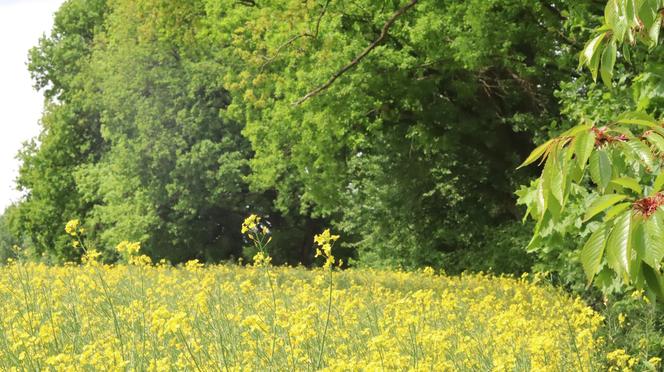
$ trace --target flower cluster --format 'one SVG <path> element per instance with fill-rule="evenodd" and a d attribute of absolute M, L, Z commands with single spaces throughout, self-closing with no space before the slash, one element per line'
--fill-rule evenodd
<path fill-rule="evenodd" d="M 319 234 L 314 237 L 314 241 L 317 245 L 315 257 L 324 257 L 326 261 L 323 266 L 326 268 L 330 268 L 337 262 L 335 258 L 332 253 L 332 248 L 335 242 L 339 239 L 339 235 L 332 235 L 329 229 L 327 229 L 323 231 L 323 233 Z M 341 261 L 338 262 L 341 264 Z"/>
<path fill-rule="evenodd" d="M 646 218 L 648 218 L 654 214 L 664 203 L 664 193 L 660 192 L 652 196 L 640 199 L 633 203 L 633 209 L 641 214 Z"/>
<path fill-rule="evenodd" d="M 252 213 L 250 216 L 246 218 L 242 224 L 241 230 L 242 234 L 245 234 L 253 244 L 257 252 L 253 257 L 254 267 L 266 267 L 270 265 L 271 259 L 267 252 L 267 247 L 272 240 L 269 229 L 265 224 L 261 225 L 261 217 Z"/>
<path fill-rule="evenodd" d="M 140 242 L 135 242 L 123 241 L 117 245 L 116 248 L 117 252 L 124 256 L 133 256 L 137 254 L 140 250 L 141 247 Z"/>
<path fill-rule="evenodd" d="M 242 234 L 246 234 L 247 232 L 254 231 L 256 230 L 261 220 L 261 217 L 257 215 L 253 214 L 250 215 L 250 216 L 246 218 L 242 224 L 241 231 Z"/>
<path fill-rule="evenodd" d="M 256 267 L 268 267 L 271 263 L 272 258 L 268 255 L 263 252 L 257 252 L 253 257 L 253 266 Z"/>
<path fill-rule="evenodd" d="M 77 237 L 83 234 L 84 233 L 84 229 L 80 226 L 80 220 L 76 219 L 75 219 L 68 221 L 65 227 L 65 232 L 69 235 L 73 237 Z"/>
<path fill-rule="evenodd" d="M 90 265 L 94 266 L 98 264 L 100 259 L 102 255 L 101 252 L 98 251 L 94 249 L 93 249 L 86 251 L 82 257 L 81 260 L 84 265 Z"/>

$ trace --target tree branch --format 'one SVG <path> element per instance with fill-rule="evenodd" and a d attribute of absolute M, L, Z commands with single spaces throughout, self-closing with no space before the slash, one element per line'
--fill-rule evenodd
<path fill-rule="evenodd" d="M 328 7 L 331 0 L 327 0 L 323 7 L 322 11 L 319 15 L 316 24 L 315 31 L 312 35 L 311 31 L 296 35 L 290 38 L 285 42 L 279 46 L 273 56 L 262 56 L 266 61 L 261 65 L 260 70 L 261 71 L 269 64 L 277 58 L 282 50 L 286 47 L 290 45 L 297 40 L 304 37 L 310 37 L 316 39 L 318 36 L 321 22 L 326 12 Z"/>
<path fill-rule="evenodd" d="M 326 12 L 331 0 L 327 0 L 323 7 L 323 8 L 317 20 L 314 35 L 313 37 L 316 38 L 318 37 L 320 25 L 323 18 Z"/>
<path fill-rule="evenodd" d="M 307 37 L 312 36 L 308 33 L 303 33 L 305 34 L 299 34 L 292 37 L 278 47 L 273 56 L 270 57 L 266 56 L 262 56 L 265 60 L 265 61 L 260 67 L 260 71 L 261 71 L 269 64 L 278 57 L 280 53 L 283 49 L 302 37 Z"/>
<path fill-rule="evenodd" d="M 416 4 L 420 0 L 409 0 L 411 1 L 399 9 L 392 15 L 382 27 L 380 35 L 367 47 L 349 63 L 332 75 L 333 76 L 323 84 L 312 90 L 292 104 L 298 106 L 310 98 L 320 93 L 328 88 L 341 76 L 350 69 L 354 67 L 374 49 L 384 40 L 390 27 L 394 24 L 397 19 Z"/>

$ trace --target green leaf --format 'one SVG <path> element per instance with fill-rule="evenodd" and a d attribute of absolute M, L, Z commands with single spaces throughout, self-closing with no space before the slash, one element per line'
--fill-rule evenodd
<path fill-rule="evenodd" d="M 575 140 L 574 149 L 578 164 L 581 170 L 585 169 L 587 163 L 594 148 L 595 142 L 595 135 L 594 131 L 588 130 L 587 131 L 583 131 L 578 134 Z"/>
<path fill-rule="evenodd" d="M 594 58 L 599 64 L 599 60 L 597 51 L 600 46 L 602 41 L 606 35 L 606 32 L 603 32 L 588 42 L 583 50 L 580 55 L 579 64 L 579 68 L 587 64 L 589 68 L 593 71 L 593 69 L 591 66 Z M 593 76 L 596 77 L 597 72 L 595 68 Z"/>
<path fill-rule="evenodd" d="M 581 262 L 588 281 L 590 283 L 599 270 L 607 241 L 607 225 L 603 224 L 590 237 L 583 247 L 580 253 L 580 262 Z"/>
<path fill-rule="evenodd" d="M 620 124 L 627 124 L 643 126 L 657 131 L 661 132 L 663 129 L 657 121 L 649 115 L 643 112 L 629 112 L 621 114 L 617 119 L 616 122 Z"/>
<path fill-rule="evenodd" d="M 557 143 L 551 150 L 544 168 L 542 175 L 544 182 L 544 188 L 545 192 L 550 192 L 553 197 L 557 200 L 561 207 L 564 205 L 564 193 L 565 175 L 560 165 L 560 143 Z M 549 208 L 552 204 L 548 204 Z"/>
<path fill-rule="evenodd" d="M 657 177 L 653 185 L 653 187 L 649 195 L 653 195 L 661 191 L 664 186 L 664 172 L 661 172 L 661 169 L 660 172 Z"/>
<path fill-rule="evenodd" d="M 632 212 L 630 210 L 616 217 L 614 225 L 607 242 L 606 255 L 608 265 L 615 271 L 619 273 L 624 273 L 629 276 L 630 261 L 631 255 L 631 232 Z"/>
<path fill-rule="evenodd" d="M 613 31 L 614 37 L 621 43 L 624 39 L 624 35 L 628 28 L 627 24 L 627 20 L 623 11 L 619 5 L 617 0 L 609 0 L 605 8 L 605 22 Z"/>
<path fill-rule="evenodd" d="M 661 261 L 664 257 L 664 226 L 662 226 L 662 222 L 657 216 L 652 216 L 644 221 L 642 231 L 638 232 L 635 229 L 635 235 L 640 234 L 638 243 L 644 245 L 639 249 L 643 249 L 642 260 L 654 269 L 659 270 Z"/>
<path fill-rule="evenodd" d="M 654 21 L 652 25 L 648 30 L 648 34 L 652 42 L 652 47 L 657 46 L 662 22 L 662 15 L 660 14 Z"/>
<path fill-rule="evenodd" d="M 646 139 L 657 148 L 658 151 L 664 153 L 664 137 L 654 132 L 651 132 L 646 135 Z"/>
<path fill-rule="evenodd" d="M 630 140 L 624 143 L 637 157 L 640 161 L 646 165 L 650 169 L 654 168 L 654 159 L 650 150 L 650 148 L 638 139 Z"/>
<path fill-rule="evenodd" d="M 575 136 L 580 133 L 587 131 L 589 131 L 592 127 L 592 125 L 588 124 L 580 124 L 576 126 L 575 126 L 564 132 L 559 136 L 562 137 L 571 137 Z"/>
<path fill-rule="evenodd" d="M 547 206 L 543 179 L 542 181 L 541 177 L 537 185 L 535 197 L 535 203 L 537 210 L 540 214 L 539 219 L 542 219 L 546 211 Z"/>
<path fill-rule="evenodd" d="M 635 192 L 639 195 L 643 193 L 643 192 L 642 188 L 638 181 L 632 178 L 628 177 L 620 177 L 622 178 L 612 179 L 611 183 L 627 188 Z"/>
<path fill-rule="evenodd" d="M 624 202 L 626 203 L 621 203 L 615 205 L 609 209 L 607 211 L 604 217 L 604 221 L 608 221 L 612 219 L 617 215 L 623 212 L 628 208 L 632 206 L 633 202 Z"/>
<path fill-rule="evenodd" d="M 589 67 L 594 82 L 596 82 L 602 54 L 602 45 L 600 45 L 600 46 L 595 52 L 591 59 L 589 60 L 588 65 L 588 69 Z"/>
<path fill-rule="evenodd" d="M 602 54 L 601 63 L 601 69 L 600 71 L 602 79 L 604 83 L 608 88 L 612 86 L 613 71 L 616 59 L 617 48 L 616 45 L 615 40 L 611 40 L 607 45 Z"/>
<path fill-rule="evenodd" d="M 647 285 L 650 290 L 655 293 L 656 296 L 660 299 L 664 299 L 664 286 L 662 282 L 661 274 L 648 265 L 644 263 L 642 266 L 642 271 Z"/>
<path fill-rule="evenodd" d="M 544 155 L 544 153 L 548 151 L 550 146 L 553 142 L 553 140 L 550 140 L 534 149 L 528 157 L 517 169 L 519 169 L 528 165 L 534 162 Z"/>
<path fill-rule="evenodd" d="M 589 206 L 584 218 L 584 221 L 587 221 L 608 208 L 621 201 L 627 198 L 627 195 L 612 194 L 604 195 L 599 197 Z"/>
<path fill-rule="evenodd" d="M 637 259 L 645 261 L 644 257 L 645 257 L 648 244 L 648 237 L 645 229 L 645 225 L 646 221 L 641 218 L 634 218 L 633 221 L 632 240 L 632 244 L 633 248 L 637 255 Z"/>
<path fill-rule="evenodd" d="M 591 178 L 595 184 L 599 186 L 601 190 L 605 190 L 611 180 L 612 174 L 612 169 L 611 162 L 606 150 L 594 151 L 590 157 L 590 172 Z"/>
<path fill-rule="evenodd" d="M 622 53 L 627 63 L 631 63 L 631 53 L 629 48 L 629 44 L 625 43 L 622 46 Z"/>

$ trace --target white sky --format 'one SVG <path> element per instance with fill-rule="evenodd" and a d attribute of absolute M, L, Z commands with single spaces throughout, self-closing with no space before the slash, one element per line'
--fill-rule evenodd
<path fill-rule="evenodd" d="M 28 50 L 37 43 L 42 34 L 49 33 L 52 25 L 52 15 L 64 0 L 0 0 L 0 215 L 6 206 L 20 197 L 14 186 L 14 180 L 17 174 L 18 163 L 15 157 L 23 142 L 39 134 L 38 124 L 43 105 L 42 95 L 34 90 L 26 65 Z"/>

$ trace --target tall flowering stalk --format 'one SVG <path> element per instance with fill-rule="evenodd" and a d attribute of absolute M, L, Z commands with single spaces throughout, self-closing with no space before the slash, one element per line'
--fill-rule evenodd
<path fill-rule="evenodd" d="M 86 246 L 84 237 L 86 233 L 84 226 L 83 228 L 79 219 L 71 219 L 65 226 L 65 232 L 72 238 L 72 247 L 75 249 L 82 249 L 83 255 L 81 258 L 82 263 L 88 265 L 93 265 L 98 262 L 99 258 L 101 257 L 101 253 L 94 248 L 90 249 Z"/>
<path fill-rule="evenodd" d="M 271 323 L 271 334 L 272 340 L 270 358 L 270 365 L 272 365 L 275 353 L 276 343 L 276 326 L 277 306 L 276 295 L 272 275 L 270 271 L 271 263 L 272 259 L 269 255 L 267 248 L 272 239 L 269 228 L 261 223 L 262 218 L 256 214 L 252 214 L 242 222 L 241 233 L 246 235 L 253 244 L 257 251 L 253 258 L 253 266 L 264 270 L 271 292 L 273 317 Z"/>
<path fill-rule="evenodd" d="M 333 279 L 333 265 L 337 262 L 341 265 L 341 260 L 337 261 L 332 253 L 332 249 L 335 243 L 338 239 L 340 235 L 332 235 L 329 229 L 325 229 L 322 233 L 315 236 L 314 241 L 317 245 L 315 257 L 321 257 L 325 258 L 325 262 L 323 268 L 328 271 L 329 277 L 329 283 L 328 300 L 326 320 L 319 351 L 319 355 L 316 368 L 320 368 L 322 362 L 325 345 L 330 319 L 332 301 Z"/>

